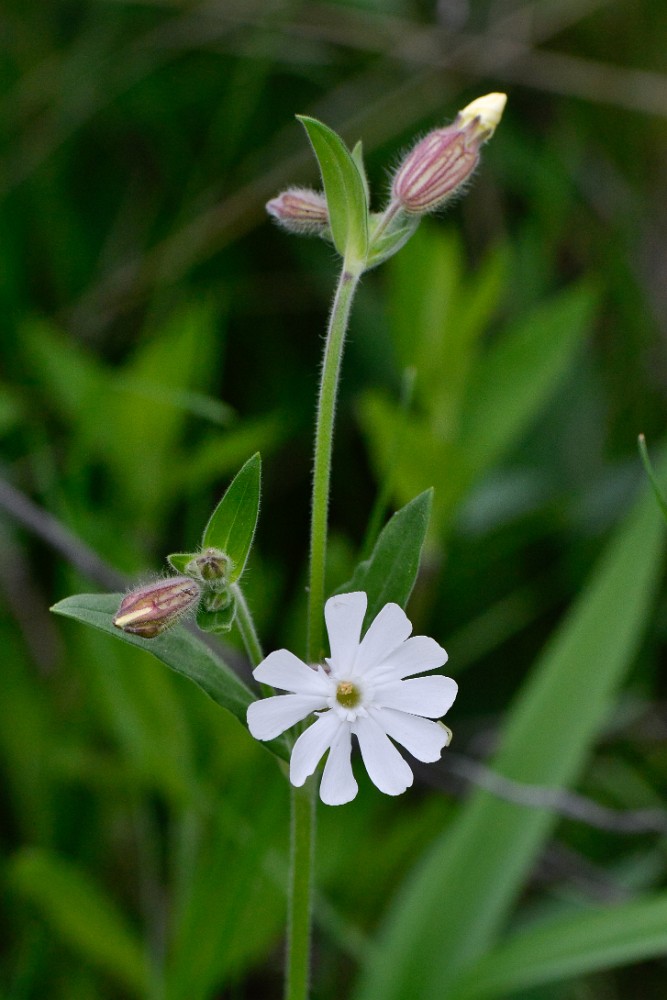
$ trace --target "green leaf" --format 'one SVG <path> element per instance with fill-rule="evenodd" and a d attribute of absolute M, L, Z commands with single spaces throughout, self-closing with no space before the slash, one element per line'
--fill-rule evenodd
<path fill-rule="evenodd" d="M 512 711 L 501 739 L 501 749 L 493 767 L 515 781 L 557 788 L 569 787 L 580 773 L 591 746 L 613 706 L 616 690 L 631 664 L 655 593 L 662 557 L 661 523 L 652 498 L 645 497 L 609 544 L 583 593 L 541 658 Z M 397 895 L 382 934 L 376 960 L 366 968 L 362 986 L 355 996 L 361 1000 L 398 1000 L 404 996 L 457 998 L 455 983 L 491 946 L 507 919 L 540 850 L 558 818 L 546 809 L 529 809 L 499 799 L 480 789 L 469 797 L 456 822 L 440 837 Z"/>
<path fill-rule="evenodd" d="M 39 911 L 53 933 L 88 962 L 100 968 L 136 997 L 145 997 L 148 993 L 148 971 L 144 950 L 125 918 L 109 896 L 81 870 L 58 856 L 45 850 L 36 848 L 24 850 L 10 861 L 8 873 L 11 886 L 31 902 Z"/>
<path fill-rule="evenodd" d="M 233 714 L 245 727 L 247 707 L 256 697 L 218 655 L 213 652 L 203 641 L 179 625 L 152 639 L 145 639 L 124 633 L 113 625 L 112 618 L 118 608 L 122 595 L 114 594 L 73 595 L 61 601 L 50 609 L 56 613 L 90 625 L 125 643 L 146 650 L 171 669 L 191 680 L 219 705 Z M 284 737 L 265 745 L 282 759 L 288 760 L 290 752 Z"/>
<path fill-rule="evenodd" d="M 640 434 L 638 438 L 638 445 L 641 459 L 650 482 L 657 503 L 662 513 L 664 519 L 667 521 L 667 501 L 658 481 L 649 456 L 644 434 Z"/>
<path fill-rule="evenodd" d="M 186 568 L 190 562 L 197 557 L 198 553 L 173 553 L 166 557 L 168 562 L 175 571 L 180 574 L 191 575 L 186 572 Z"/>
<path fill-rule="evenodd" d="M 550 919 L 513 935 L 502 945 L 485 956 L 474 966 L 456 991 L 456 1000 L 489 1000 L 507 996 L 519 990 L 568 979 L 601 970 L 664 956 L 666 948 L 667 894 L 663 894 L 598 911 L 592 910 Z"/>
<path fill-rule="evenodd" d="M 366 204 L 370 205 L 370 190 L 364 162 L 363 155 L 363 148 L 362 141 L 358 140 L 351 152 L 351 156 L 358 170 L 362 180 L 366 197 Z"/>
<path fill-rule="evenodd" d="M 351 579 L 338 589 L 338 593 L 362 590 L 368 594 L 368 607 L 365 620 L 367 626 L 387 602 L 394 602 L 405 608 L 412 591 L 419 567 L 421 552 L 428 526 L 434 490 L 430 489 L 422 493 L 393 515 L 380 533 L 369 558 L 358 565 Z"/>
<path fill-rule="evenodd" d="M 334 245 L 342 257 L 365 263 L 368 251 L 368 201 L 363 177 L 353 157 L 339 136 L 324 124 L 315 119 L 305 116 L 297 116 L 307 133 L 319 163 L 327 202 Z"/>
<path fill-rule="evenodd" d="M 373 233 L 373 226 L 375 222 L 375 229 L 382 218 L 382 214 L 373 214 L 370 221 L 371 225 L 371 234 L 369 239 L 370 247 L 368 258 L 368 268 L 377 266 L 396 254 L 415 233 L 421 221 L 420 216 L 405 216 L 396 220 L 377 239 Z"/>
<path fill-rule="evenodd" d="M 236 605 L 233 596 L 227 592 L 223 595 L 214 594 L 204 595 L 196 616 L 198 627 L 203 631 L 221 635 L 231 631 L 236 612 Z M 216 608 L 212 606 L 217 598 L 227 602 L 222 607 Z M 207 601 L 212 605 L 207 607 Z"/>
<path fill-rule="evenodd" d="M 259 511 L 261 483 L 261 459 L 259 453 L 255 453 L 244 465 L 233 480 L 212 515 L 205 529 L 202 542 L 203 548 L 211 547 L 221 550 L 230 558 L 232 564 L 226 582 L 232 583 L 239 579 L 245 567 L 255 532 Z"/>
<path fill-rule="evenodd" d="M 587 283 L 567 290 L 538 307 L 505 335 L 485 356 L 474 371 L 467 390 L 467 401 L 461 416 L 461 446 L 473 475 L 489 467 L 500 457 L 539 411 L 551 394 L 571 363 L 574 351 L 589 329 L 597 300 L 596 292 Z"/>

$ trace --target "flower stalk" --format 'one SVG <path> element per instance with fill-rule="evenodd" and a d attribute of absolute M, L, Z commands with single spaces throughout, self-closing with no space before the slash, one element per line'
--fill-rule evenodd
<path fill-rule="evenodd" d="M 328 510 L 336 401 L 345 339 L 352 301 L 362 272 L 362 266 L 350 267 L 344 262 L 330 314 L 322 368 L 316 422 L 312 492 L 308 608 L 307 656 L 309 662 L 317 662 L 322 657 L 323 614 L 325 591 L 326 550 L 328 530 Z"/>

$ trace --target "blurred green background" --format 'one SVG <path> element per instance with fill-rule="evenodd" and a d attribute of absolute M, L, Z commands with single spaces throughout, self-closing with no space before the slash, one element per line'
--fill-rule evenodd
<path fill-rule="evenodd" d="M 449 759 L 417 771 L 416 786 L 397 801 L 384 797 L 360 774 L 361 793 L 351 806 L 320 810 L 313 998 L 369 1000 L 656 1000 L 667 995 L 665 605 L 661 576 L 663 530 L 652 501 L 632 510 L 646 479 L 637 456 L 636 435 L 645 431 L 657 462 L 665 424 L 667 9 L 661 0 L 269 2 L 133 0 L 5 0 L 2 9 L 0 215 L 0 689 L 2 998 L 59 1000 L 271 1000 L 281 994 L 288 793 L 273 760 L 234 720 L 147 655 L 49 614 L 48 606 L 71 592 L 112 589 L 162 571 L 166 552 L 191 549 L 230 478 L 255 449 L 264 457 L 264 493 L 259 530 L 244 584 L 267 650 L 284 644 L 302 653 L 312 424 L 322 336 L 337 265 L 329 245 L 286 235 L 267 222 L 263 203 L 289 183 L 317 184 L 316 164 L 294 113 L 313 115 L 364 146 L 377 209 L 386 195 L 390 171 L 417 136 L 486 91 L 506 90 L 509 106 L 468 194 L 440 218 L 429 220 L 391 263 L 367 275 L 356 303 L 345 361 L 334 461 L 330 587 L 350 577 L 378 495 L 385 515 L 431 485 L 437 489 L 432 530 L 409 613 L 416 629 L 444 643 L 462 692 L 447 721 L 456 735 Z M 497 770 L 515 783 L 493 787 L 514 804 L 477 787 L 494 779 L 480 764 L 500 747 Z M 404 406 L 406 371 L 416 368 L 412 402 Z M 226 656 L 244 671 L 237 635 Z M 544 793 L 569 786 L 581 799 Z"/>

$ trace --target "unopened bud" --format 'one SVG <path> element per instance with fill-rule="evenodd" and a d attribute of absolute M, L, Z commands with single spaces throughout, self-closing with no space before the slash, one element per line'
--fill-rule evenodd
<path fill-rule="evenodd" d="M 505 94 L 493 93 L 477 99 L 461 111 L 451 125 L 433 131 L 420 141 L 408 155 L 395 175 L 392 187 L 393 201 L 409 214 L 422 214 L 438 208 L 457 191 L 473 173 L 479 160 L 479 149 L 492 135 L 501 117 L 506 101 Z"/>
<path fill-rule="evenodd" d="M 180 617 L 198 604 L 201 596 L 200 584 L 188 577 L 178 576 L 159 581 L 137 588 L 125 596 L 113 621 L 114 625 L 125 632 L 149 639 L 157 636 L 176 623 Z"/>
<path fill-rule="evenodd" d="M 207 548 L 189 562 L 185 571 L 199 577 L 206 582 L 223 581 L 232 567 L 232 562 L 224 552 L 214 548 Z"/>
<path fill-rule="evenodd" d="M 321 235 L 329 228 L 329 217 L 326 199 L 323 193 L 303 188 L 290 188 L 283 192 L 277 197 L 267 203 L 266 210 L 278 223 L 288 230 L 295 233 Z"/>

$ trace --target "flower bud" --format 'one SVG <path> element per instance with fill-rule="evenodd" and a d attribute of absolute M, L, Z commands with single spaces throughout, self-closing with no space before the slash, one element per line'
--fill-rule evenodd
<path fill-rule="evenodd" d="M 208 583 L 224 580 L 232 567 L 232 560 L 223 552 L 214 548 L 206 548 L 189 562 L 186 568 L 186 572 L 199 577 Z"/>
<path fill-rule="evenodd" d="M 398 169 L 392 185 L 392 199 L 405 213 L 422 214 L 438 208 L 457 191 L 472 174 L 479 160 L 479 149 L 492 135 L 501 117 L 506 101 L 505 94 L 493 93 L 477 99 L 460 111 L 452 124 L 430 133 L 414 147 Z"/>
<path fill-rule="evenodd" d="M 176 576 L 140 587 L 132 591 L 125 596 L 112 622 L 115 626 L 127 633 L 140 636 L 147 639 L 154 638 L 176 623 L 180 617 L 198 604 L 201 596 L 200 584 L 188 577 Z"/>
<path fill-rule="evenodd" d="M 274 199 L 267 203 L 266 210 L 277 222 L 289 231 L 299 234 L 306 234 L 323 235 L 328 228 L 329 224 L 328 206 L 324 194 L 306 188 L 289 188 Z"/>

